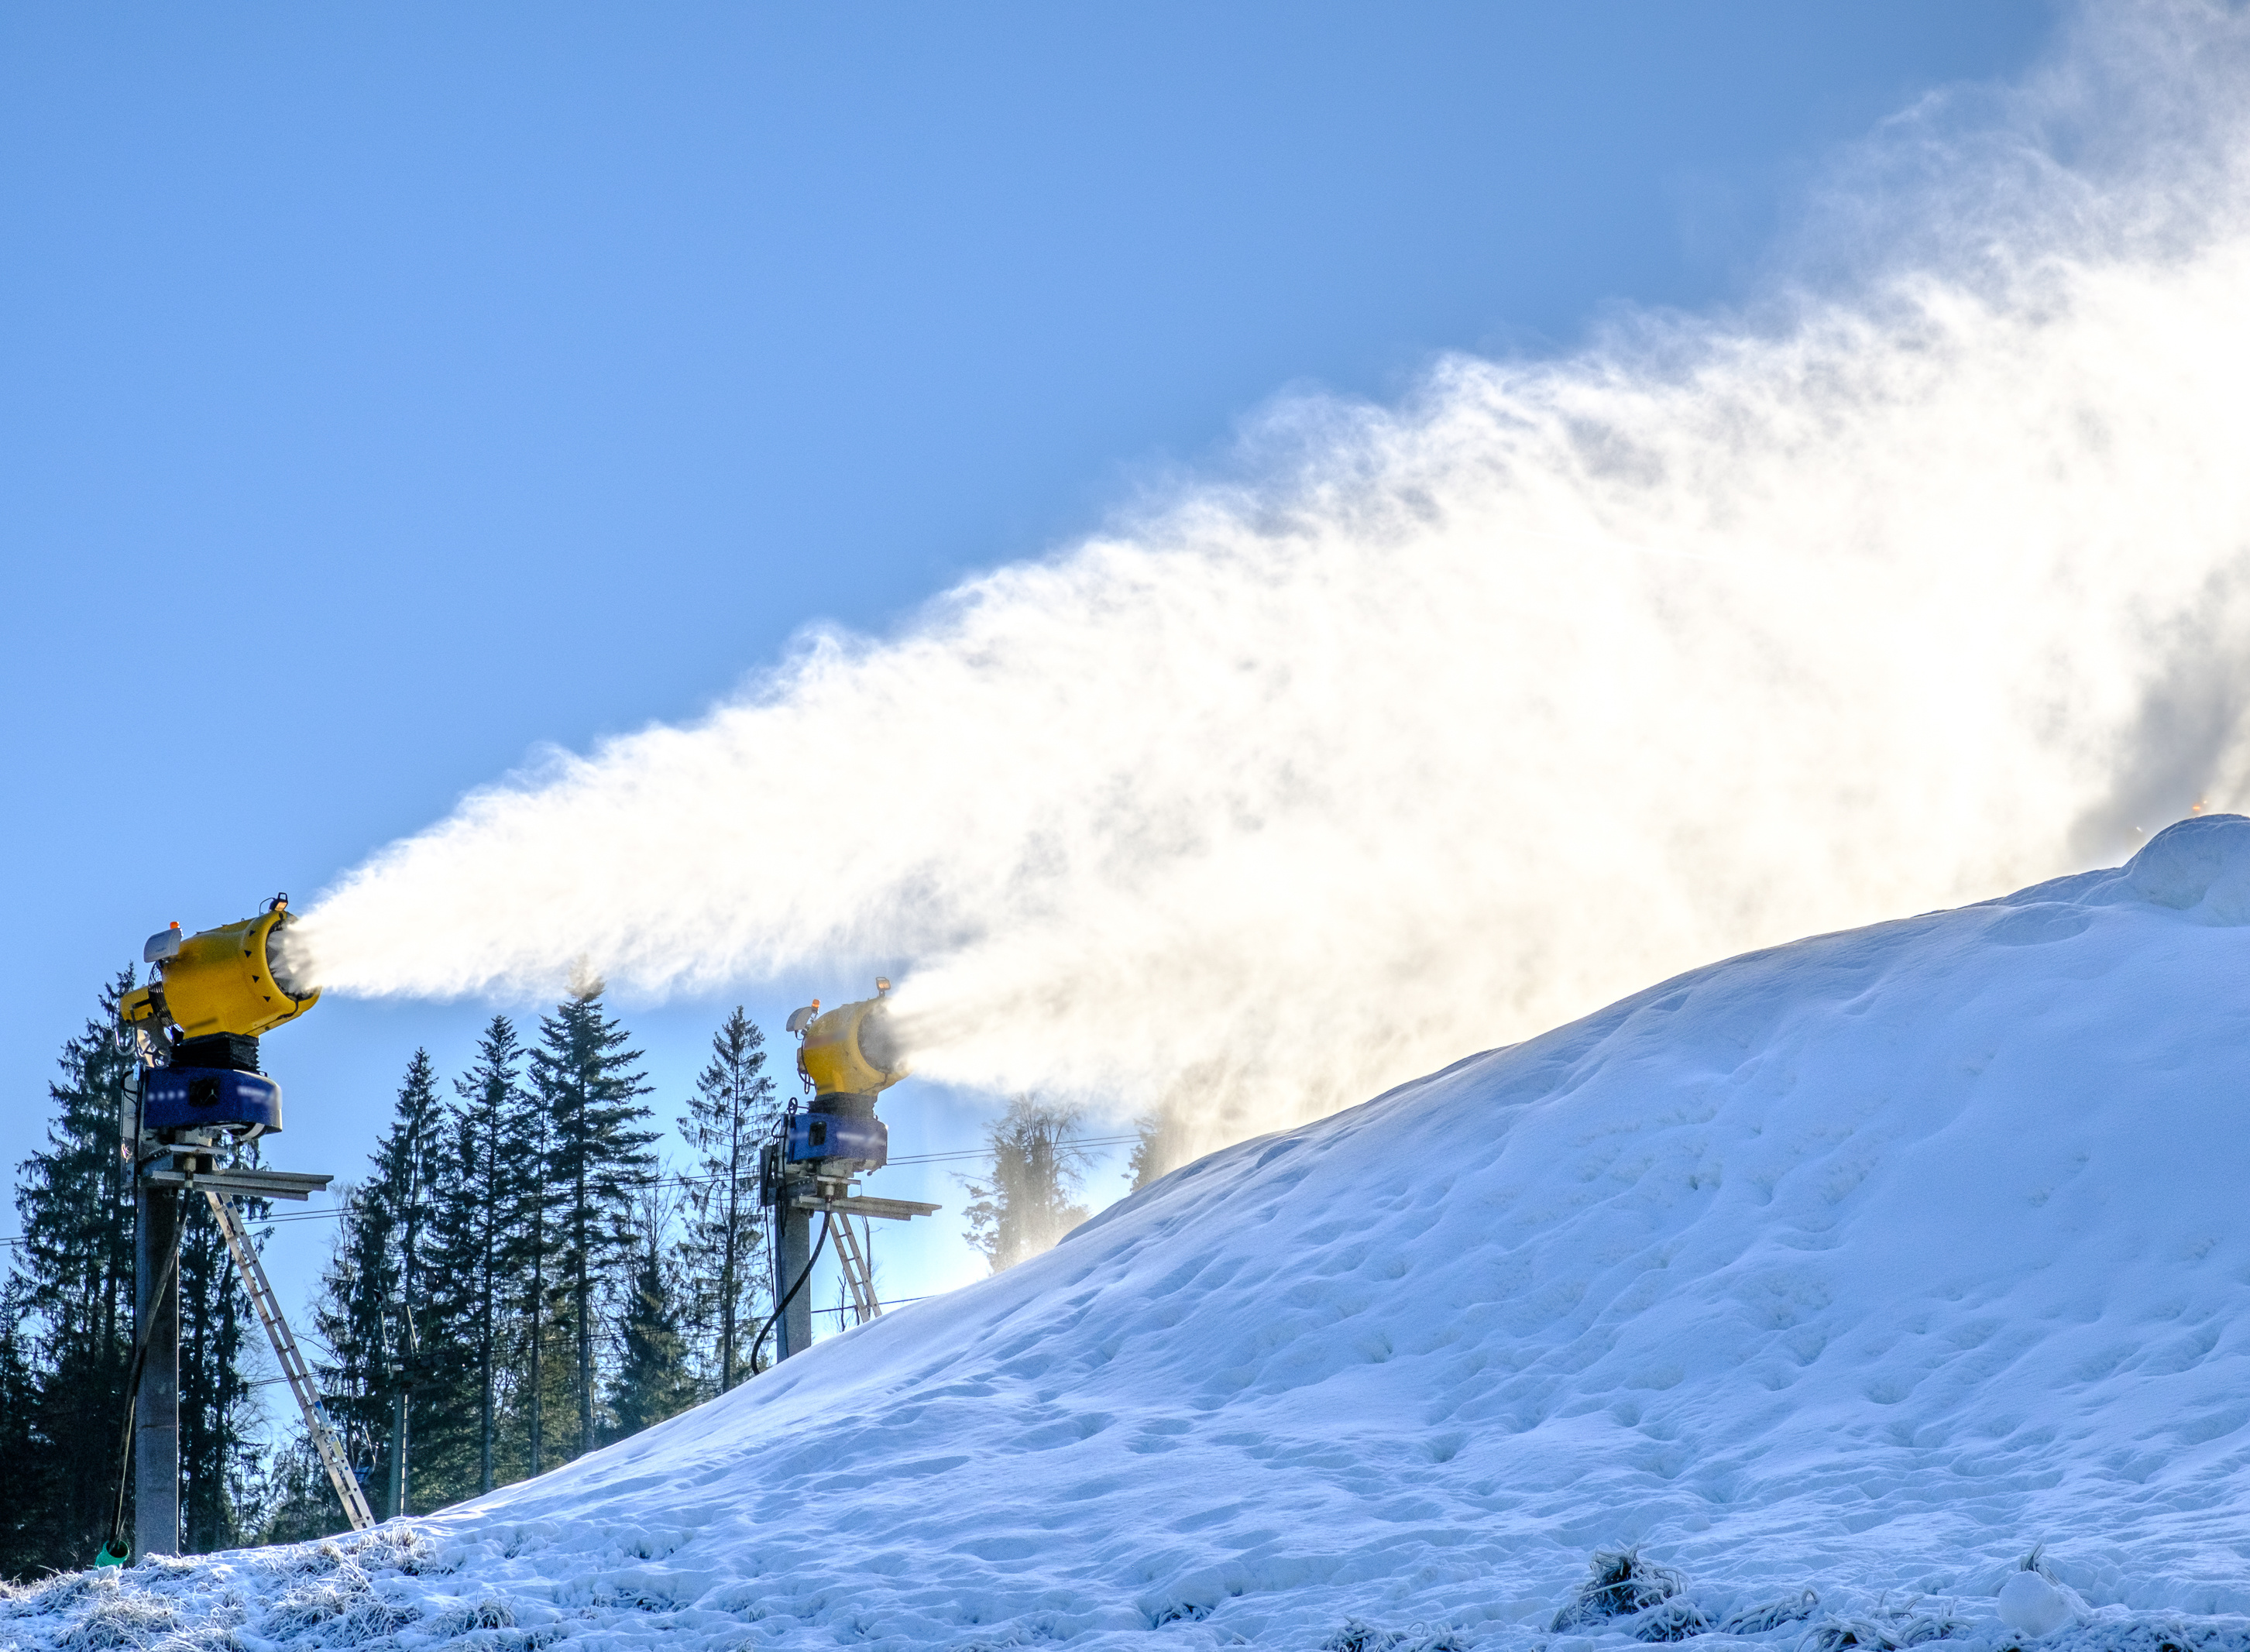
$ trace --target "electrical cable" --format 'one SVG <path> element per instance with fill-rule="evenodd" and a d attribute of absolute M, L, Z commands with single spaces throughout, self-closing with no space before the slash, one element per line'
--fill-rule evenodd
<path fill-rule="evenodd" d="M 728 1181 L 730 1173 L 723 1172 L 705 1175 L 666 1176 L 618 1182 L 616 1186 L 624 1191 L 659 1188 L 689 1188 Z M 989 1147 L 894 1157 L 887 1160 L 889 1165 L 908 1165 L 989 1158 Z M 307 1221 L 337 1220 L 347 1213 L 341 1207 L 271 1213 L 256 1219 L 259 1226 Z M 1107 1137 L 1063 1138 L 1056 1143 L 1058 1147 L 1090 1148 L 1119 1145 L 1139 1141 L 1137 1134 Z M 734 1172 L 745 1185 L 756 1179 L 750 1172 Z M 0 1238 L 0 1245 L 17 1245 L 22 1241 Z"/>
<path fill-rule="evenodd" d="M 758 1372 L 757 1357 L 766 1336 L 807 1282 L 828 1239 L 833 1219 L 832 1213 L 824 1212 L 824 1221 L 819 1239 L 814 1247 L 804 1269 L 761 1329 L 753 1344 L 750 1364 L 754 1376 Z"/>
<path fill-rule="evenodd" d="M 124 1551 L 120 1548 L 137 1407 L 138 1389 L 148 1351 L 176 1274 L 179 1253 L 179 1224 L 175 1223 L 173 1241 L 156 1289 L 150 1299 L 148 1318 L 139 1335 L 126 1387 L 125 1414 L 121 1434 L 120 1463 L 111 1523 L 102 1552 L 123 1559 Z"/>

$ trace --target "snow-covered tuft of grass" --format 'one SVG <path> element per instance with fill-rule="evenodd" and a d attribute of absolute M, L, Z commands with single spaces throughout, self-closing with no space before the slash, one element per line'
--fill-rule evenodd
<path fill-rule="evenodd" d="M 181 1616 L 169 1600 L 114 1586 L 93 1592 L 86 1609 L 56 1638 L 56 1644 L 68 1652 L 108 1652 L 112 1649 L 145 1649 L 180 1627 Z"/>
<path fill-rule="evenodd" d="M 115 1587 L 115 1574 L 104 1571 L 52 1574 L 24 1584 L 0 1583 L 0 1618 L 9 1619 L 53 1614 L 85 1600 L 99 1587 Z"/>
<path fill-rule="evenodd" d="M 474 1630 L 492 1630 L 514 1628 L 517 1620 L 513 1607 L 505 1600 L 488 1594 L 472 1600 L 458 1601 L 432 1614 L 424 1625 L 431 1636 L 449 1641 Z"/>
<path fill-rule="evenodd" d="M 1429 1627 L 1417 1622 L 1402 1629 L 1385 1629 L 1356 1617 L 1349 1617 L 1336 1633 L 1322 1643 L 1322 1652 L 1468 1652 L 1473 1643 L 1451 1626 Z"/>
<path fill-rule="evenodd" d="M 1741 1610 L 1726 1619 L 1722 1627 L 1724 1633 L 1742 1636 L 1755 1636 L 1811 1617 L 1819 1606 L 1819 1592 L 1808 1586 L 1795 1595 Z"/>
<path fill-rule="evenodd" d="M 1845 1649 L 1866 1649 L 1869 1652 L 1890 1652 L 1955 1636 L 1970 1628 L 1970 1624 L 1949 1608 L 1923 1610 L 1912 1607 L 1878 1609 L 1854 1616 L 1833 1616 L 1809 1628 L 1798 1643 L 1800 1652 L 1845 1652 Z"/>
<path fill-rule="evenodd" d="M 1556 1632 L 1604 1625 L 1607 1620 L 1634 1616 L 1669 1600 L 1685 1587 L 1685 1579 L 1678 1571 L 1644 1559 L 1637 1549 L 1595 1552 L 1589 1563 L 1590 1576 L 1554 1619 L 1549 1628 Z M 1645 1638 L 1669 1640 L 1682 1638 L 1680 1635 L 1667 1634 Z"/>

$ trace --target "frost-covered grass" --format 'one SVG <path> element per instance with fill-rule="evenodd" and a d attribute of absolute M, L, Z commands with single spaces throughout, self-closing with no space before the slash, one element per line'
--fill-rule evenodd
<path fill-rule="evenodd" d="M 1827 1611 L 1810 1586 L 1794 1596 L 1745 1607 L 1732 1590 L 1700 1591 L 1682 1574 L 1630 1551 L 1598 1552 L 1549 1627 L 1463 1612 L 1453 1618 L 1387 1623 L 1349 1614 L 1274 1613 L 1258 1620 L 1216 1607 L 1188 1607 L 1132 1626 L 1092 1624 L 1063 1612 L 929 1638 L 867 1632 L 848 1618 L 815 1628 L 741 1600 L 718 1607 L 611 1598 L 559 1608 L 549 1596 L 578 1592 L 525 1580 L 515 1586 L 458 1587 L 474 1552 L 397 1523 L 354 1538 L 57 1577 L 0 1594 L 0 1646 L 108 1652 L 271 1652 L 341 1647 L 402 1652 L 532 1652 L 543 1647 L 730 1649 L 794 1643 L 945 1647 L 955 1652 L 1089 1645 L 1137 1646 L 1164 1652 L 1269 1641 L 1336 1652 L 1623 1652 L 1641 1645 L 1693 1640 L 1700 1652 L 1893 1652 L 1939 1642 L 1970 1652 L 2250 1652 L 2250 1618 L 2092 1608 L 2074 1596 L 2069 1621 L 2044 1637 L 2026 1637 L 2003 1621 L 1992 1600 L 1869 1598 L 1847 1592 L 1845 1609 Z"/>
<path fill-rule="evenodd" d="M 827 1342 L 711 1405 L 521 1487 L 349 1540 L 52 1580 L 0 1597 L 0 1642 L 44 1649 L 615 1649 L 1140 1647 L 1191 1652 L 1246 1643 L 1308 1652 L 1621 1652 L 1662 1642 L 1722 1649 L 2250 1652 L 2250 820 L 2209 817 L 2164 834 L 2126 869 L 1721 963 L 1334 1117 L 1204 1158 L 1087 1225 L 1048 1256 Z"/>

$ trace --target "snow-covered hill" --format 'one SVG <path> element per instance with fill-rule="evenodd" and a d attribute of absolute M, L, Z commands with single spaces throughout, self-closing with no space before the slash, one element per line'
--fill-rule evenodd
<path fill-rule="evenodd" d="M 1335 1118 L 1215 1154 L 1108 1212 L 1033 1263 L 826 1343 L 727 1398 L 539 1480 L 358 1544 L 135 1569 L 121 1586 L 61 1580 L 10 1607 L 20 1641 L 95 1646 L 161 1636 L 260 1652 L 278 1643 L 995 1646 L 1090 1637 L 1156 1647 L 1384 1645 L 1351 1618 L 1427 1644 L 1545 1642 L 1597 1548 L 1632 1545 L 1688 1578 L 1664 1622 L 1685 1630 L 1817 1591 L 1820 1604 L 1758 1638 L 1925 1634 L 2012 1644 L 1994 1596 L 2035 1543 L 2063 1586 L 2017 1586 L 2081 1614 L 2057 1640 L 2241 1644 L 2250 1584 L 2250 819 L 2217 816 L 2173 826 L 2123 869 L 2062 880 L 1991 903 L 1810 940 L 1708 966 L 1522 1045 L 1476 1056 Z M 1556 1638 L 1620 1632 L 1595 1618 Z"/>

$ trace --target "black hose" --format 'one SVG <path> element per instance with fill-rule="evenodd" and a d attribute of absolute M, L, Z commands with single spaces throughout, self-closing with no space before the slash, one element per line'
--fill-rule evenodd
<path fill-rule="evenodd" d="M 758 1372 L 757 1357 L 766 1336 L 807 1282 L 827 1240 L 832 1221 L 832 1213 L 825 1212 L 823 1227 L 804 1269 L 762 1327 L 753 1345 L 751 1363 L 754 1376 Z"/>
<path fill-rule="evenodd" d="M 147 1322 L 140 1331 L 126 1386 L 124 1416 L 121 1432 L 117 1486 L 110 1525 L 102 1552 L 123 1557 L 123 1551 L 118 1547 L 121 1538 L 139 1386 L 148 1349 L 176 1273 L 179 1250 L 179 1232 L 176 1223 L 173 1245 L 169 1248 L 158 1285 L 149 1300 Z"/>

